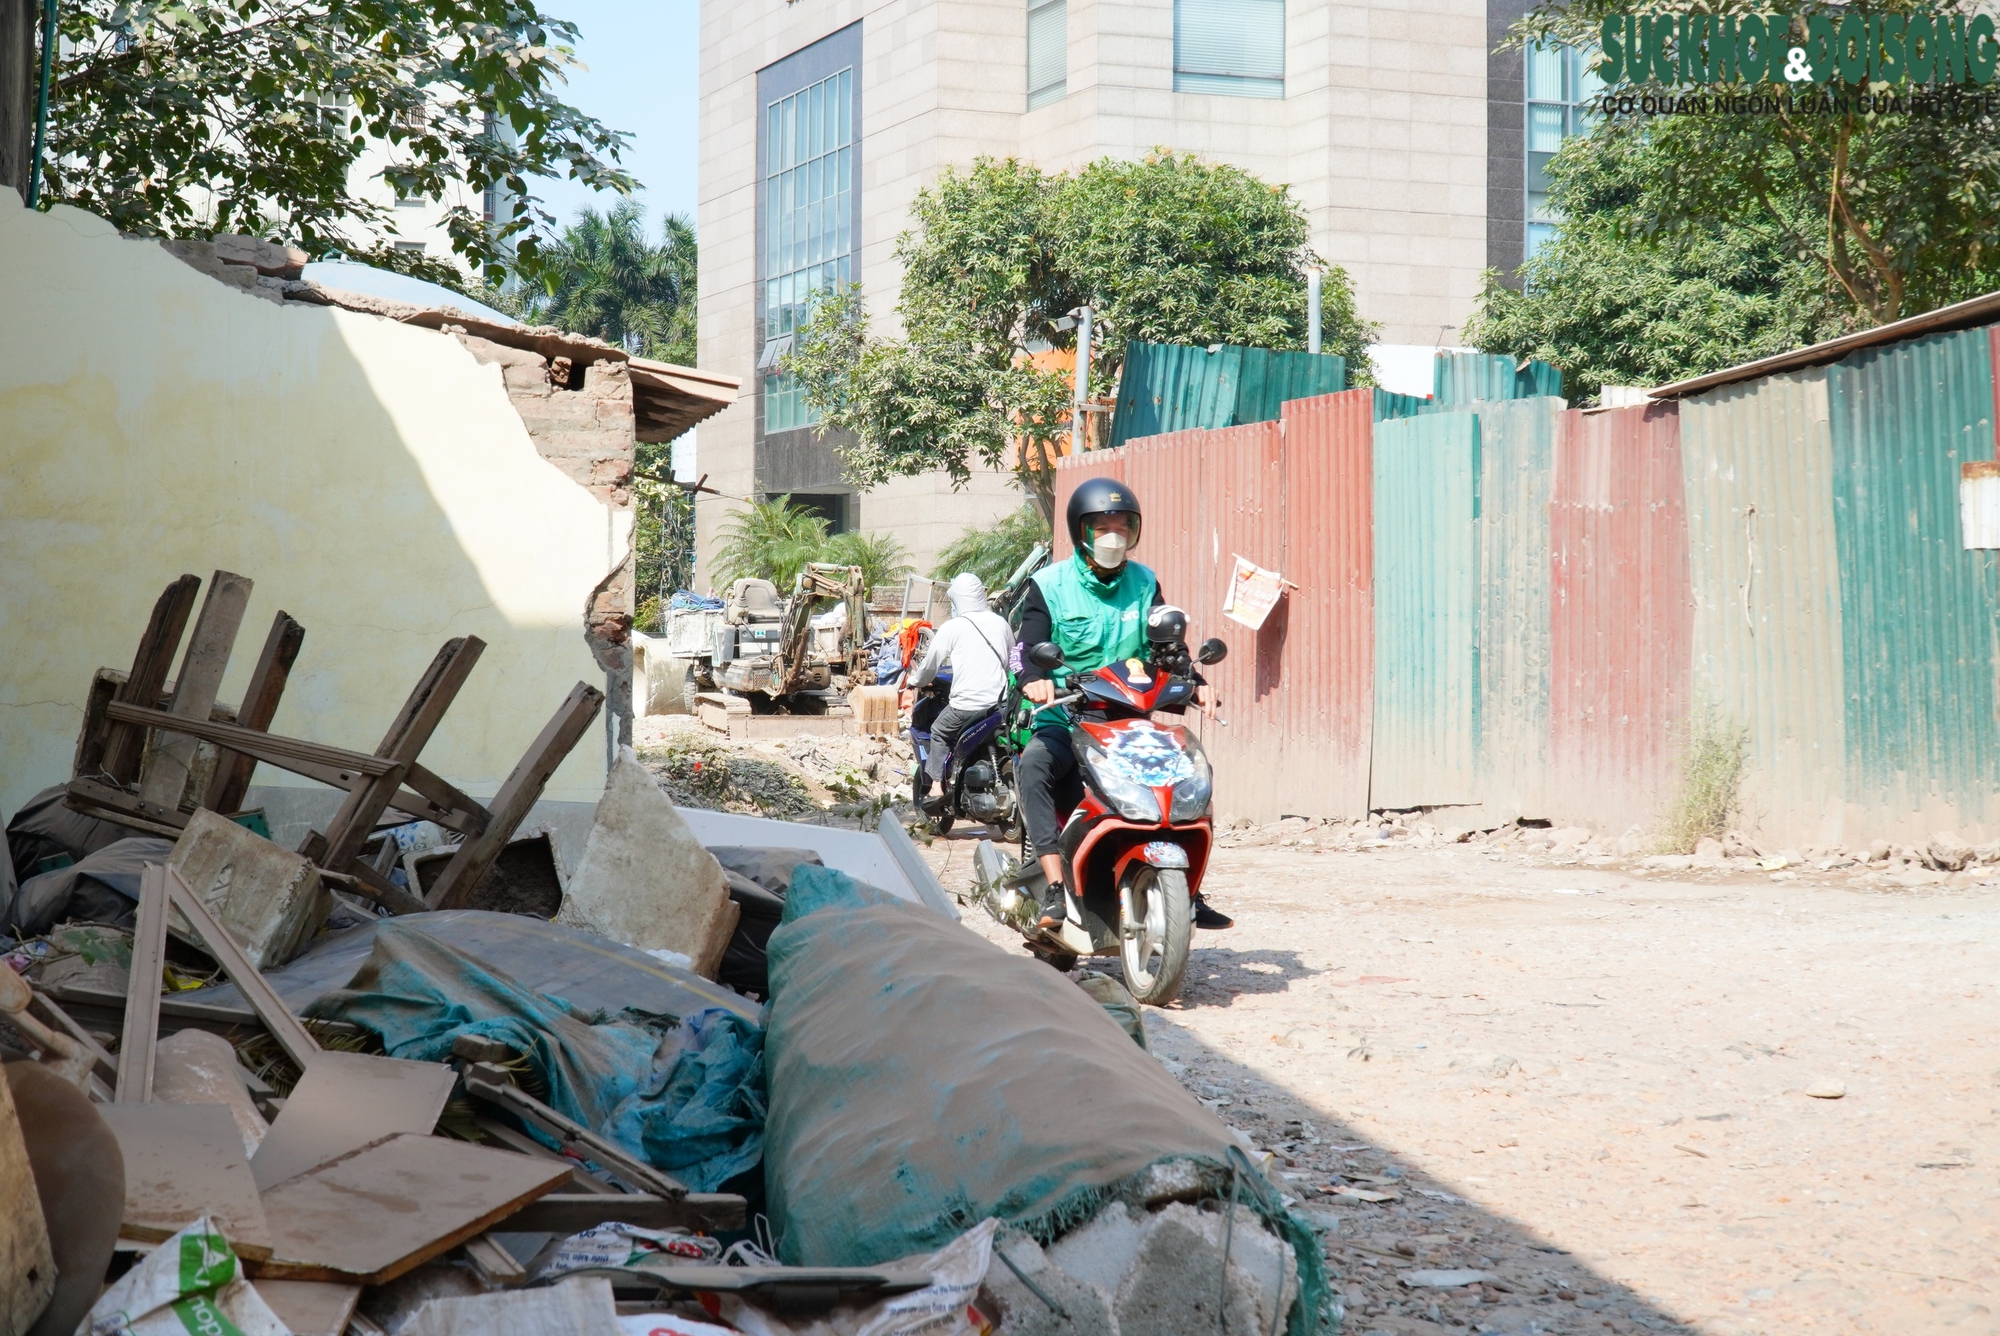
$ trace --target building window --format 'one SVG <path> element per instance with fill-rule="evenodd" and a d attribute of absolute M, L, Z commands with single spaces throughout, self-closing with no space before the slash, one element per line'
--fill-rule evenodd
<path fill-rule="evenodd" d="M 847 68 L 766 106 L 765 131 L 765 344 L 758 361 L 763 373 L 764 426 L 767 433 L 807 426 L 815 421 L 794 378 L 774 370 L 805 315 L 810 296 L 852 279 L 853 69 Z"/>
<path fill-rule="evenodd" d="M 1530 258 L 1553 236 L 1559 216 L 1550 205 L 1545 167 L 1567 138 L 1586 131 L 1592 118 L 1588 105 L 1604 87 L 1594 67 L 1596 52 L 1560 45 L 1530 45 L 1525 52 L 1526 117 L 1525 134 L 1526 245 L 1524 258 Z"/>
<path fill-rule="evenodd" d="M 1028 0 L 1027 41 L 1027 106 L 1030 111 L 1066 96 L 1067 47 L 1066 0 Z"/>
<path fill-rule="evenodd" d="M 1284 0 L 1174 0 L 1174 87 L 1176 91 L 1274 98 L 1284 97 L 1285 39 Z"/>

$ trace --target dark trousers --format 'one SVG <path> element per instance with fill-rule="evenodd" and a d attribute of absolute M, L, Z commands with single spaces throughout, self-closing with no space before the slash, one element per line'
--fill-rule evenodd
<path fill-rule="evenodd" d="M 1038 730 L 1017 761 L 1016 772 L 1020 803 L 1032 852 L 1037 857 L 1058 852 L 1058 840 L 1063 822 L 1082 800 L 1084 789 L 1067 728 L 1053 727 Z"/>
<path fill-rule="evenodd" d="M 926 763 L 927 776 L 932 782 L 941 779 L 948 758 L 959 736 L 966 727 L 991 713 L 991 707 L 975 709 L 964 709 L 948 706 L 937 714 L 929 729 L 930 739 Z"/>

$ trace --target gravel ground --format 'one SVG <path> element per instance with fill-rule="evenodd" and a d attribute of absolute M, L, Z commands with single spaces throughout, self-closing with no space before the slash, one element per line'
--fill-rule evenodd
<path fill-rule="evenodd" d="M 1459 843 L 1462 833 L 1413 822 L 1409 832 L 1291 822 L 1232 832 L 1208 874 L 1209 896 L 1239 919 L 1233 931 L 1199 934 L 1182 1002 L 1146 1015 L 1155 1052 L 1196 1096 L 1277 1156 L 1291 1192 L 1333 1229 L 1327 1251 L 1349 1305 L 1348 1333 L 1675 1331 L 1897 1333 L 2000 1331 L 1994 1171 L 2000 1163 L 2000 1056 L 1994 1053 L 2000 897 L 1978 855 L 1957 872 L 1924 849 L 1769 851 L 1732 843 L 1697 860 L 1644 857 L 1641 842 L 1511 829 Z M 972 837 L 936 841 L 927 851 L 949 889 L 969 883 Z M 1493 1279 L 1439 1291 L 1402 1279 L 1425 1268 L 1480 1270 Z M 973 909 L 967 927 L 1011 947 L 1019 942 Z"/>

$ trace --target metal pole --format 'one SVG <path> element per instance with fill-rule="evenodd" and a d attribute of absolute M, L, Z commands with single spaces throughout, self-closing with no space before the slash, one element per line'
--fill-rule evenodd
<path fill-rule="evenodd" d="M 1322 272 L 1315 268 L 1308 273 L 1307 351 L 1316 355 L 1322 351 L 1321 321 L 1322 317 Z"/>
<path fill-rule="evenodd" d="M 1092 311 L 1088 306 L 1078 308 L 1078 326 L 1076 370 L 1074 378 L 1073 435 L 1073 451 L 1079 453 L 1087 449 L 1087 434 L 1090 363 L 1092 334 Z"/>
<path fill-rule="evenodd" d="M 27 207 L 32 210 L 38 206 L 42 160 L 45 149 L 50 90 L 57 37 L 56 20 L 57 0 L 45 0 L 42 30 L 42 57 L 37 100 L 37 115 L 33 154 L 29 175 Z"/>

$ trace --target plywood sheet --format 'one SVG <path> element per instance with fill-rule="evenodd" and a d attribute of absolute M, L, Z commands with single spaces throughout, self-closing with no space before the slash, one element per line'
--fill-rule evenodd
<path fill-rule="evenodd" d="M 386 1282 L 507 1218 L 520 1206 L 565 1184 L 571 1174 L 567 1165 L 439 1137 L 404 1135 L 384 1140 L 275 1186 L 262 1199 L 274 1241 L 272 1257 L 249 1268 L 258 1277 Z"/>
<path fill-rule="evenodd" d="M 353 1283 L 264 1279 L 254 1282 L 254 1288 L 294 1336 L 342 1336 L 356 1306 L 362 1287 Z"/>
<path fill-rule="evenodd" d="M 239 1256 L 249 1260 L 271 1256 L 270 1235 L 236 1124 L 228 1108 L 220 1105 L 114 1104 L 97 1107 L 118 1140 L 125 1167 L 126 1202 L 121 1234 L 142 1241 L 163 1241 L 204 1214 L 212 1216 Z"/>
<path fill-rule="evenodd" d="M 445 1064 L 408 1061 L 372 1055 L 325 1050 L 315 1056 L 249 1163 L 261 1192 L 367 1145 L 397 1134 L 430 1134 L 450 1094 L 456 1076 Z"/>

